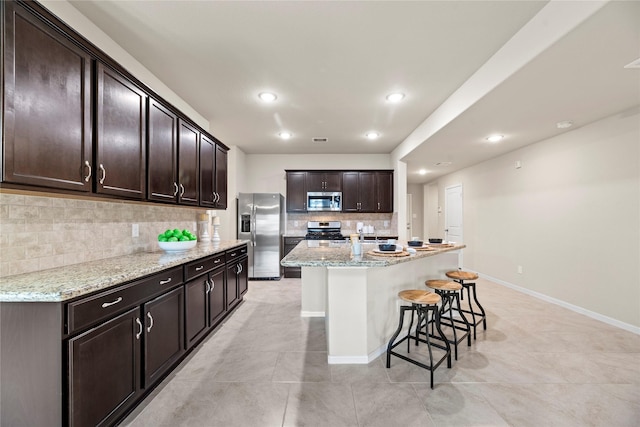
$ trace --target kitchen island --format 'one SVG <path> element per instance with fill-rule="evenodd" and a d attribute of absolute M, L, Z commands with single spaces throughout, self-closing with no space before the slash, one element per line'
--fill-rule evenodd
<path fill-rule="evenodd" d="M 375 254 L 376 243 L 363 243 L 362 255 L 352 255 L 350 244 L 342 242 L 323 244 L 312 241 L 302 241 L 280 262 L 284 267 L 302 267 L 302 292 L 301 317 L 325 317 L 328 358 L 329 364 L 366 364 L 385 352 L 387 343 L 397 326 L 400 302 L 397 297 L 399 291 L 407 289 L 424 289 L 425 280 L 445 278 L 445 271 L 456 270 L 459 266 L 460 250 L 467 246 L 463 244 L 435 246 L 429 251 L 420 250 L 406 256 L 406 252 L 386 256 Z"/>

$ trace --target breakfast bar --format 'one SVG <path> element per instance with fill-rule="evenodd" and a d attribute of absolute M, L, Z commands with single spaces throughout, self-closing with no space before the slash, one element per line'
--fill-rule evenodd
<path fill-rule="evenodd" d="M 280 263 L 286 267 L 302 267 L 302 292 L 301 317 L 325 317 L 328 359 L 329 364 L 366 364 L 385 352 L 387 342 L 397 326 L 400 304 L 397 297 L 399 291 L 407 289 L 423 289 L 425 280 L 443 278 L 446 272 L 458 268 L 461 249 L 465 248 L 465 244 L 434 245 L 416 250 L 412 248 L 387 254 L 380 252 L 376 243 L 362 243 L 362 255 L 353 255 L 351 245 L 342 241 L 323 244 L 311 241 L 301 241 Z"/>

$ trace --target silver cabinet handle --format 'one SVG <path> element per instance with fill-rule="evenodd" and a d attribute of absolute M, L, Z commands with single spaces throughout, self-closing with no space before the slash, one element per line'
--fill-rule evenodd
<path fill-rule="evenodd" d="M 180 197 L 182 197 L 183 196 L 185 192 L 185 188 L 184 188 L 183 184 L 181 184 L 179 185 L 180 189 Z"/>
<path fill-rule="evenodd" d="M 380 202 L 377 203 L 378 209 L 379 211 L 380 209 Z"/>
<path fill-rule="evenodd" d="M 210 280 L 210 288 L 209 292 L 211 292 L 215 287 L 215 282 L 212 280 Z"/>
<path fill-rule="evenodd" d="M 99 181 L 100 184 L 103 184 L 106 178 L 106 171 L 102 163 L 101 165 L 100 163 L 99 168 L 102 173 L 102 175 Z"/>
<path fill-rule="evenodd" d="M 149 318 L 150 322 L 150 324 L 147 329 L 147 333 L 149 333 L 151 330 L 154 324 L 153 317 L 152 317 L 150 312 L 147 312 L 147 317 Z"/>
<path fill-rule="evenodd" d="M 205 267 L 203 266 L 199 266 L 195 268 L 196 271 L 200 271 Z"/>
<path fill-rule="evenodd" d="M 207 279 L 205 282 L 206 286 L 206 290 L 205 293 L 208 294 L 211 292 L 211 286 L 209 281 Z"/>
<path fill-rule="evenodd" d="M 243 272 L 244 269 L 242 264 L 239 264 L 240 270 L 240 272 Z"/>
<path fill-rule="evenodd" d="M 174 187 L 174 191 L 173 196 L 175 197 L 178 193 L 179 189 L 177 183 L 175 182 L 173 183 Z"/>
<path fill-rule="evenodd" d="M 173 279 L 169 278 L 165 280 L 160 280 L 159 284 L 162 285 L 170 283 L 172 280 Z"/>
<path fill-rule="evenodd" d="M 104 302 L 101 306 L 102 308 L 106 308 L 113 305 L 117 304 L 123 300 L 123 298 L 122 297 L 118 297 L 117 299 L 111 302 L 105 303 Z"/>
<path fill-rule="evenodd" d="M 92 174 L 92 169 L 90 164 L 88 160 L 85 160 L 85 165 L 88 169 L 88 173 L 86 177 L 84 178 L 85 182 L 89 182 L 90 179 Z"/>
<path fill-rule="evenodd" d="M 216 264 L 222 261 L 220 260 L 222 259 L 216 259 L 215 261 L 214 259 L 214 264 Z"/>
<path fill-rule="evenodd" d="M 216 199 L 215 201 L 216 203 L 220 201 L 220 197 L 219 193 L 215 192 Z"/>
<path fill-rule="evenodd" d="M 139 327 L 139 332 L 135 335 L 136 339 L 140 339 L 140 337 L 142 334 L 143 330 L 143 326 L 139 318 L 136 318 L 136 323 L 137 323 Z"/>
<path fill-rule="evenodd" d="M 241 265 L 239 264 L 238 263 L 237 268 L 236 274 L 240 274 L 241 270 Z"/>
<path fill-rule="evenodd" d="M 212 201 L 214 204 L 216 200 L 215 199 L 215 192 L 212 192 Z"/>

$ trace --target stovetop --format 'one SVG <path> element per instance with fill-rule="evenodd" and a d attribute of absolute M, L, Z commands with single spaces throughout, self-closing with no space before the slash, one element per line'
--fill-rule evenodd
<path fill-rule="evenodd" d="M 305 239 L 310 240 L 343 240 L 344 238 L 340 231 L 341 227 L 340 221 L 328 221 L 324 222 L 320 221 L 308 221 L 307 232 Z"/>

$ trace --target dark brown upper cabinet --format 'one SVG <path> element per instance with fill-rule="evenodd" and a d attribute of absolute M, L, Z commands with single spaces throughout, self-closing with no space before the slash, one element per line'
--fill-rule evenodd
<path fill-rule="evenodd" d="M 3 138 L 3 157 L 2 182 L 85 192 L 92 192 L 92 174 L 97 170 L 92 163 L 91 68 L 91 58 L 89 54 L 70 41 L 54 28 L 41 21 L 19 4 L 4 1 L 3 33 L 4 43 L 3 57 L 4 85 Z"/>
<path fill-rule="evenodd" d="M 146 120 L 147 94 L 133 83 L 115 71 L 97 62 L 96 136 L 96 193 L 139 199 L 145 198 L 146 165 Z"/>
<path fill-rule="evenodd" d="M 342 173 L 338 172 L 307 172 L 306 181 L 306 192 L 338 192 L 342 191 Z"/>
<path fill-rule="evenodd" d="M 347 212 L 388 213 L 393 212 L 393 171 L 354 171 L 352 172 L 343 172 L 343 212 Z"/>
<path fill-rule="evenodd" d="M 216 207 L 218 209 L 226 209 L 228 205 L 227 202 L 227 189 L 228 163 L 227 156 L 228 158 L 227 150 L 218 144 L 216 144 L 216 155 L 215 162 L 216 166 L 215 193 L 217 194 Z"/>
<path fill-rule="evenodd" d="M 306 187 L 306 179 L 307 173 L 298 171 L 286 171 L 286 211 L 292 213 L 306 213 L 307 209 L 306 202 L 307 202 Z"/>
<path fill-rule="evenodd" d="M 176 114 L 154 99 L 150 97 L 149 102 L 148 124 L 147 169 L 147 198 L 150 200 L 175 203 L 179 192 L 177 180 L 177 140 L 178 118 Z"/>
<path fill-rule="evenodd" d="M 198 195 L 199 193 L 199 150 L 200 132 L 193 126 L 179 118 L 179 134 L 178 145 L 179 149 L 178 160 L 178 186 L 179 188 L 178 197 L 179 204 L 198 205 L 199 201 Z"/>
<path fill-rule="evenodd" d="M 202 133 L 200 145 L 200 206 L 226 210 L 227 204 L 227 153 L 225 149 L 221 147 L 212 139 Z"/>

